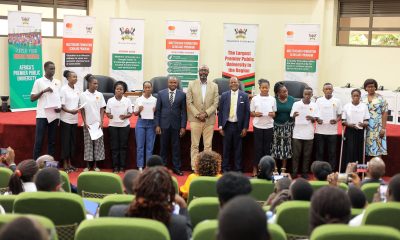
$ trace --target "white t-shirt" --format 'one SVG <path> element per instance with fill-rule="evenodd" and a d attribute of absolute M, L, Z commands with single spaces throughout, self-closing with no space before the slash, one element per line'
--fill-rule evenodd
<path fill-rule="evenodd" d="M 253 120 L 253 126 L 260 129 L 268 129 L 273 127 L 274 119 L 267 114 L 270 112 L 275 112 L 277 111 L 276 100 L 274 97 L 270 96 L 265 96 L 257 95 L 252 98 L 250 105 L 250 111 L 253 112 L 262 112 L 264 116 L 258 117 L 254 117 Z"/>
<path fill-rule="evenodd" d="M 361 115 L 363 115 L 363 120 L 366 120 L 370 118 L 370 116 L 368 108 L 366 104 L 362 102 L 361 102 L 357 105 L 353 105 L 352 103 L 348 103 L 344 106 L 342 115 L 342 119 L 344 119 L 349 123 L 351 123 L 358 124 L 356 119 L 354 116 L 354 114 Z"/>
<path fill-rule="evenodd" d="M 72 88 L 67 84 L 61 88 L 60 93 L 61 103 L 66 109 L 71 110 L 77 109 L 79 106 L 79 100 L 81 92 L 77 87 Z M 64 111 L 61 111 L 61 120 L 66 123 L 71 124 L 77 124 L 78 122 L 78 114 L 71 114 Z"/>
<path fill-rule="evenodd" d="M 154 119 L 154 113 L 153 109 L 155 109 L 157 101 L 157 99 L 153 96 L 151 94 L 149 98 L 144 97 L 144 95 L 143 95 L 136 99 L 134 106 L 134 112 L 135 112 L 139 111 L 139 107 L 142 106 L 143 106 L 144 109 L 143 110 L 140 114 L 142 119 Z M 149 114 L 142 114 L 143 111 L 149 112 L 153 111 L 153 117 L 147 115 L 151 115 Z"/>
<path fill-rule="evenodd" d="M 56 94 L 59 94 L 59 89 L 60 91 L 61 84 L 60 80 L 56 80 L 54 77 L 52 81 L 43 76 L 44 77 L 35 80 L 31 93 L 32 94 L 37 94 L 49 87 L 51 87 Z M 43 94 L 37 99 L 36 118 L 46 118 L 45 110 L 44 110 L 47 104 L 46 99 L 46 95 L 51 94 L 53 94 L 49 92 L 47 92 Z"/>
<path fill-rule="evenodd" d="M 314 123 L 308 120 L 306 124 L 297 124 L 295 121 L 295 125 L 293 131 L 293 138 L 297 139 L 306 140 L 312 140 L 314 137 Z M 293 117 L 295 111 L 296 112 L 308 112 L 309 115 L 313 117 L 319 117 L 319 112 L 316 103 L 312 102 L 309 103 L 311 104 L 304 104 L 302 100 L 299 101 L 294 103 L 291 111 L 290 116 Z M 302 116 L 297 116 L 300 117 Z"/>
<path fill-rule="evenodd" d="M 130 124 L 129 118 L 127 119 L 121 120 L 118 115 L 125 115 L 129 113 L 132 113 L 132 109 L 131 102 L 127 97 L 122 96 L 121 100 L 118 100 L 114 97 L 110 98 L 107 103 L 106 110 L 107 113 L 112 113 L 113 117 L 109 122 L 109 126 L 116 127 L 125 127 Z"/>
<path fill-rule="evenodd" d="M 100 109 L 105 107 L 106 105 L 105 100 L 102 93 L 98 92 L 97 90 L 93 93 L 89 92 L 89 90 L 87 90 L 81 94 L 80 101 L 81 105 L 86 104 L 83 108 L 85 112 L 86 122 L 89 125 L 94 123 L 97 122 L 101 123 L 102 121 L 100 114 Z"/>
<path fill-rule="evenodd" d="M 342 114 L 342 108 L 340 100 L 336 98 L 332 97 L 329 99 L 324 98 L 326 97 L 321 97 L 316 100 L 316 101 L 319 111 L 321 119 L 325 116 L 332 116 L 333 118 L 329 120 L 325 119 L 322 119 L 324 123 L 320 124 L 316 123 L 316 128 L 315 132 L 319 134 L 330 135 L 336 135 L 338 130 L 338 123 L 334 124 L 330 124 L 330 120 L 336 120 L 338 115 Z"/>

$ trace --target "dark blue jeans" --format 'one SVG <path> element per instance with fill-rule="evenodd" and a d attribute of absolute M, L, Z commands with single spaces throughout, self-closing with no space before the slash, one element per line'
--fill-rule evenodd
<path fill-rule="evenodd" d="M 48 124 L 48 122 L 46 118 L 36 118 L 35 140 L 34 146 L 33 157 L 34 160 L 41 156 L 41 152 L 44 136 L 47 128 L 48 140 L 48 149 L 47 154 L 51 155 L 51 156 L 55 157 L 55 147 L 56 131 L 59 120 L 57 119 Z"/>

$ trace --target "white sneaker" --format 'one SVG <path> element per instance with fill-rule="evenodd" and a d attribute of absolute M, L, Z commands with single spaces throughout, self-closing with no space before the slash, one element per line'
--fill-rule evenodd
<path fill-rule="evenodd" d="M 99 172 L 100 172 L 100 170 L 97 166 L 96 168 L 95 166 L 94 171 Z"/>
<path fill-rule="evenodd" d="M 85 168 L 84 167 L 83 172 L 88 172 L 89 170 L 89 168 Z"/>

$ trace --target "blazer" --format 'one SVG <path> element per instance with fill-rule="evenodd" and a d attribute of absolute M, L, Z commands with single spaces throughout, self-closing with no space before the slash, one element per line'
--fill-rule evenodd
<path fill-rule="evenodd" d="M 244 92 L 240 90 L 238 90 L 238 98 L 236 116 L 237 114 L 238 125 L 240 129 L 248 129 L 249 125 L 250 113 L 250 109 L 248 95 Z M 221 95 L 220 104 L 219 102 L 218 122 L 218 126 L 224 128 L 229 118 L 230 107 L 231 101 L 230 102 L 231 96 L 231 90 L 225 92 Z"/>
<path fill-rule="evenodd" d="M 190 122 L 201 122 L 195 116 L 201 112 L 206 112 L 208 116 L 205 123 L 207 125 L 215 125 L 215 113 L 217 109 L 219 101 L 218 86 L 217 84 L 209 80 L 207 82 L 206 93 L 205 98 L 203 104 L 202 95 L 201 84 L 200 80 L 189 81 L 189 84 L 186 95 L 186 99 L 188 111 L 188 118 Z"/>
<path fill-rule="evenodd" d="M 187 117 L 186 102 L 186 96 L 184 92 L 176 88 L 175 98 L 172 106 L 170 105 L 169 96 L 169 90 L 168 88 L 159 92 L 157 98 L 155 118 L 155 122 L 156 126 L 160 126 L 162 128 L 167 128 L 171 127 L 174 129 L 186 128 Z"/>

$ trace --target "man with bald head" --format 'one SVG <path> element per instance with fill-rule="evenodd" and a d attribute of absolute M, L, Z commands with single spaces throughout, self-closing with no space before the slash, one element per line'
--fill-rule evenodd
<path fill-rule="evenodd" d="M 366 177 L 362 180 L 361 185 L 368 183 L 381 183 L 383 184 L 384 182 L 382 178 L 384 176 L 385 172 L 385 164 L 383 160 L 379 157 L 373 157 L 367 164 L 367 168 Z"/>
<path fill-rule="evenodd" d="M 237 77 L 231 77 L 229 85 L 231 90 L 223 93 L 220 100 L 218 115 L 218 123 L 220 134 L 224 137 L 223 144 L 223 154 L 222 169 L 224 173 L 230 170 L 229 163 L 230 157 L 230 153 L 234 151 L 234 171 L 242 171 L 242 139 L 246 136 L 249 125 L 250 109 L 248 95 L 239 89 L 239 81 Z"/>
<path fill-rule="evenodd" d="M 188 117 L 191 129 L 191 166 L 193 171 L 194 169 L 195 159 L 199 152 L 199 144 L 201 136 L 203 136 L 203 140 L 204 150 L 208 151 L 212 151 L 212 142 L 215 120 L 215 113 L 218 106 L 219 99 L 218 86 L 213 82 L 207 80 L 209 72 L 208 66 L 202 65 L 199 69 L 199 79 L 190 82 L 187 90 L 186 99 L 188 111 Z"/>

